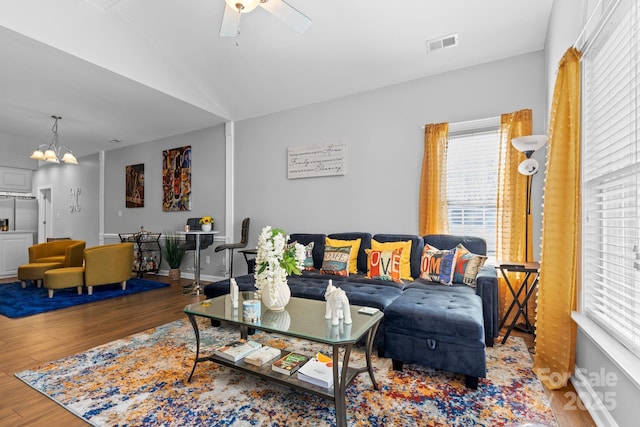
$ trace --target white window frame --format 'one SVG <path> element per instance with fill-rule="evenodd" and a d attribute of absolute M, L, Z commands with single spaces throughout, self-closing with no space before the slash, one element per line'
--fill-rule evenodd
<path fill-rule="evenodd" d="M 447 189 L 449 217 L 449 234 L 468 235 L 485 238 L 487 245 L 487 255 L 494 258 L 496 253 L 497 199 L 497 181 L 499 157 L 500 135 L 500 117 L 493 117 L 484 119 L 465 122 L 449 123 L 449 137 L 447 159 L 447 187 L 452 180 L 451 175 L 459 176 L 471 170 L 477 169 L 477 160 L 482 155 L 474 155 L 471 148 L 467 156 L 452 156 L 452 150 L 455 149 L 456 139 L 478 136 L 477 140 L 481 140 L 487 135 L 495 134 L 495 146 L 489 148 L 495 155 L 495 163 L 488 172 L 495 180 L 495 187 L 489 195 L 485 190 L 481 188 L 485 186 L 483 180 L 477 180 L 472 184 L 474 189 L 480 187 L 480 191 L 488 198 L 481 198 L 472 203 L 463 201 L 459 204 L 452 203 L 450 197 L 452 192 Z M 452 212 L 454 207 L 464 210 L 465 206 L 478 205 L 487 205 L 489 201 L 493 206 L 493 218 L 485 220 L 494 222 L 493 228 L 486 230 L 485 223 L 481 225 L 473 224 L 466 226 L 462 224 L 455 226 L 452 220 Z M 475 178 L 479 177 L 476 173 Z"/>
<path fill-rule="evenodd" d="M 600 347 L 638 383 L 640 379 L 637 368 L 640 358 L 640 208 L 638 191 L 640 187 L 640 101 L 638 87 L 640 83 L 640 57 L 637 53 L 640 43 L 638 3 L 622 0 L 604 15 L 603 23 L 586 41 L 582 65 L 583 92 L 582 155 L 582 255 L 580 312 L 572 316 L 595 342 L 602 342 L 603 334 L 613 339 L 620 345 Z M 618 34 L 617 27 L 622 28 L 626 19 L 630 26 Z M 625 42 L 631 44 L 627 52 L 624 48 Z M 603 59 L 593 59 L 600 55 Z"/>

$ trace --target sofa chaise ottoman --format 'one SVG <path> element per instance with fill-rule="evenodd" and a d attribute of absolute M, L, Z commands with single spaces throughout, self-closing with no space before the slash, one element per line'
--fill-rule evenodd
<path fill-rule="evenodd" d="M 421 289 L 408 289 L 385 309 L 385 357 L 392 359 L 394 370 L 402 370 L 403 363 L 414 363 L 429 367 L 465 374 L 465 385 L 476 390 L 479 377 L 486 377 L 486 360 L 482 311 L 482 302 L 479 296 L 466 292 L 444 292 L 439 288 Z"/>

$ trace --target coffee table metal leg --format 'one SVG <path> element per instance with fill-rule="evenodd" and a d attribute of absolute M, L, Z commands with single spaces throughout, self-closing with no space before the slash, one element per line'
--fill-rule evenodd
<path fill-rule="evenodd" d="M 378 322 L 369 330 L 367 338 L 366 347 L 366 359 L 367 369 L 373 386 L 375 390 L 379 390 L 378 385 L 375 379 L 373 370 L 373 366 L 371 362 L 371 356 L 373 348 L 374 340 L 378 327 L 380 322 Z"/>
<path fill-rule="evenodd" d="M 196 353 L 193 367 L 189 376 L 188 382 L 190 382 L 194 373 L 196 367 L 199 361 L 200 338 L 198 325 L 194 315 L 188 313 L 187 315 L 193 327 L 196 339 Z"/>
<path fill-rule="evenodd" d="M 344 353 L 342 363 L 342 371 L 338 371 L 339 363 L 339 353 L 340 345 L 333 345 L 333 366 L 334 388 L 334 401 L 336 409 L 336 423 L 338 427 L 347 427 L 346 398 L 346 379 L 350 355 L 352 345 L 347 343 L 344 347 Z"/>
<path fill-rule="evenodd" d="M 241 339 L 247 339 L 249 330 L 248 326 L 244 325 L 240 325 Z"/>

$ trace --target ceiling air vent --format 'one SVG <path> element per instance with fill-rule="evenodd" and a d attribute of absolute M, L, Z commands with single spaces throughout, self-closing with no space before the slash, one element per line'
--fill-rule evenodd
<path fill-rule="evenodd" d="M 88 2 L 106 11 L 107 10 L 120 1 L 121 0 L 85 0 Z"/>
<path fill-rule="evenodd" d="M 456 46 L 458 43 L 458 33 L 446 36 L 436 39 L 428 40 L 426 43 L 427 48 L 427 52 L 431 52 L 445 48 Z"/>

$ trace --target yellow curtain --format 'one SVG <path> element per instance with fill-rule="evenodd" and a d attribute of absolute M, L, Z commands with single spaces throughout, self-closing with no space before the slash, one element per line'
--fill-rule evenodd
<path fill-rule="evenodd" d="M 531 215 L 526 216 L 526 203 L 527 181 L 526 177 L 518 172 L 518 165 L 526 158 L 525 154 L 518 151 L 511 144 L 511 139 L 532 134 L 532 112 L 529 108 L 515 112 L 501 115 L 499 164 L 498 177 L 497 222 L 497 240 L 496 257 L 497 261 L 514 262 L 522 262 L 531 260 L 525 260 L 525 233 L 528 232 L 528 254 L 532 254 L 531 224 Z M 502 319 L 513 298 L 507 287 L 505 281 L 499 273 L 498 287 L 499 301 L 499 319 Z M 515 286 L 525 276 L 520 273 L 510 273 L 509 280 Z M 512 309 L 510 319 L 515 315 L 516 310 Z"/>
<path fill-rule="evenodd" d="M 561 59 L 555 85 L 551 109 L 548 152 L 547 156 L 542 242 L 541 266 L 538 293 L 536 352 L 533 369 L 548 389 L 557 389 L 565 386 L 574 369 L 576 340 L 576 325 L 571 319 L 571 312 L 576 307 L 577 264 L 580 253 L 577 242 L 580 235 L 580 65 L 581 52 L 571 47 Z"/>
<path fill-rule="evenodd" d="M 420 182 L 419 207 L 419 235 L 448 233 L 448 213 L 446 185 L 446 156 L 448 144 L 448 122 L 438 124 L 429 124 L 425 126 L 424 152 Z"/>

